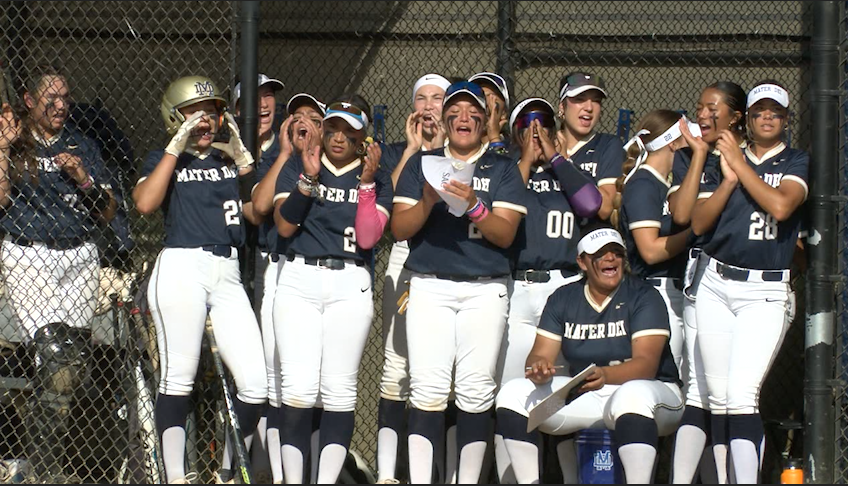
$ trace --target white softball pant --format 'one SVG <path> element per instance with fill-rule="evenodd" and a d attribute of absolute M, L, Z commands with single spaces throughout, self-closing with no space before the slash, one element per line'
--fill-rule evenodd
<path fill-rule="evenodd" d="M 393 244 L 384 278 L 382 309 L 383 325 L 383 337 L 385 356 L 380 386 L 380 393 L 382 398 L 395 401 L 406 401 L 409 397 L 409 371 L 406 328 L 406 315 L 398 314 L 398 301 L 408 289 L 411 272 L 403 267 L 409 255 L 409 248 L 406 240 Z"/>
<path fill-rule="evenodd" d="M 541 432 L 552 435 L 567 435 L 583 429 L 603 429 L 615 430 L 615 421 L 624 414 L 637 414 L 656 421 L 660 437 L 674 433 L 682 417 L 684 408 L 682 392 L 676 384 L 652 380 L 633 380 L 621 385 L 606 385 L 599 390 L 584 393 L 550 417 L 538 427 Z M 548 383 L 539 387 L 528 379 L 523 378 L 511 381 L 504 386 L 497 397 L 497 408 L 510 410 L 529 418 L 529 410 L 555 390 L 565 385 L 571 378 L 558 376 Z"/>
<path fill-rule="evenodd" d="M 407 336 L 409 355 L 411 391 L 410 402 L 418 410 L 436 412 L 445 411 L 453 382 L 457 408 L 467 413 L 481 413 L 491 409 L 494 402 L 496 386 L 495 377 L 496 366 L 507 317 L 508 303 L 506 278 L 488 279 L 469 282 L 457 282 L 428 275 L 412 274 L 410 286 L 410 297 L 407 315 Z"/>
<path fill-rule="evenodd" d="M 709 406 L 712 413 L 734 415 L 759 413 L 759 395 L 761 386 L 779 350 L 787 330 L 794 317 L 794 295 L 787 282 L 739 281 L 725 279 L 716 271 L 716 259 L 710 259 L 698 290 L 696 309 L 698 328 L 698 347 L 702 356 L 709 396 Z"/>
<path fill-rule="evenodd" d="M 249 404 L 263 404 L 267 399 L 268 393 L 259 326 L 241 281 L 237 251 L 233 249 L 229 258 L 216 256 L 199 248 L 165 248 L 159 253 L 148 288 L 148 302 L 156 328 L 162 374 L 158 391 L 165 395 L 188 396 L 192 391 L 199 361 L 208 311 L 222 360 L 236 381 L 238 399 Z"/>
<path fill-rule="evenodd" d="M 344 269 L 336 270 L 306 264 L 301 256 L 285 263 L 279 277 L 274 305 L 274 323 L 277 349 L 281 360 L 281 402 L 287 406 L 297 408 L 314 408 L 320 392 L 324 410 L 331 412 L 354 412 L 357 396 L 357 375 L 371 325 L 374 311 L 371 277 L 367 267 L 359 267 L 348 261 Z"/>
<path fill-rule="evenodd" d="M 581 275 L 565 278 L 559 270 L 551 270 L 549 282 L 537 282 L 517 281 L 512 279 L 508 280 L 509 304 L 509 310 L 505 335 L 502 341 L 497 370 L 497 383 L 501 386 L 516 378 L 524 378 L 526 359 L 534 345 L 541 316 L 550 295 L 560 287 L 581 280 Z M 557 364 L 563 364 L 564 360 L 560 352 Z"/>
<path fill-rule="evenodd" d="M 665 302 L 669 317 L 670 335 L 669 340 L 669 344 L 674 361 L 679 373 L 679 377 L 683 383 L 688 383 L 688 366 L 684 356 L 684 351 L 685 347 L 683 315 L 684 297 L 682 291 L 676 287 L 673 279 L 662 277 L 647 279 L 659 292 Z"/>
<path fill-rule="evenodd" d="M 709 409 L 708 391 L 701 352 L 698 346 L 698 331 L 696 309 L 696 301 L 698 289 L 709 259 L 706 255 L 693 256 L 690 251 L 690 257 L 687 263 L 687 277 L 684 289 L 683 316 L 684 333 L 686 350 L 686 357 L 688 365 L 688 381 L 685 389 L 686 405 L 695 407 L 705 410 Z"/>
<path fill-rule="evenodd" d="M 277 351 L 273 318 L 273 311 L 278 279 L 285 260 L 284 256 L 276 261 L 271 260 L 270 255 L 265 257 L 266 266 L 263 276 L 264 285 L 260 310 L 260 322 L 269 395 L 269 404 L 273 407 L 280 408 L 281 392 L 279 358 Z"/>
<path fill-rule="evenodd" d="M 30 246 L 17 245 L 7 239 L 2 241 L 2 271 L 7 296 L 14 312 L 21 324 L 21 336 L 24 341 L 29 341 L 38 329 L 51 322 L 63 322 L 76 328 L 89 327 L 97 305 L 97 294 L 100 285 L 99 278 L 100 267 L 97 246 L 93 243 L 85 243 L 79 247 L 66 250 L 51 249 L 41 243 L 35 242 Z"/>

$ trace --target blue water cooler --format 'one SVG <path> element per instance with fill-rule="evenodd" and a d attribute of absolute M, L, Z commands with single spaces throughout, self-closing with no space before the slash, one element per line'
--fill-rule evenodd
<path fill-rule="evenodd" d="M 575 442 L 577 454 L 578 478 L 580 484 L 624 484 L 623 472 L 615 449 L 613 445 L 610 431 L 605 429 L 585 429 L 578 432 Z"/>

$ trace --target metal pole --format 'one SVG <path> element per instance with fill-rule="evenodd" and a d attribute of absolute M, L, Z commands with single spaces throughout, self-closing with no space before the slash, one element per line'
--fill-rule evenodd
<path fill-rule="evenodd" d="M 506 80 L 511 96 L 514 89 L 514 79 L 515 65 L 513 59 L 513 53 L 515 49 L 514 41 L 515 25 L 514 25 L 516 1 L 498 1 L 498 27 L 497 25 L 498 48 L 496 72 L 502 76 Z"/>
<path fill-rule="evenodd" d="M 241 9 L 240 28 L 240 69 L 241 91 L 240 95 L 241 121 L 240 129 L 246 149 L 252 153 L 255 161 L 259 161 L 260 149 L 258 138 L 258 52 L 259 18 L 260 6 L 258 1 L 237 2 Z M 256 256 L 258 236 L 258 227 L 247 223 L 246 228 L 246 243 L 244 251 L 240 252 L 240 266 L 243 284 L 252 305 L 256 302 L 255 288 Z"/>
<path fill-rule="evenodd" d="M 812 74 L 812 141 L 810 172 L 810 235 L 808 247 L 810 265 L 807 274 L 807 317 L 805 338 L 804 437 L 804 483 L 831 484 L 834 479 L 834 396 L 832 387 L 835 293 L 835 285 L 840 277 L 832 272 L 838 268 L 836 249 L 837 245 L 838 142 L 839 104 L 839 9 L 836 1 L 826 1 L 813 3 L 813 33 L 811 46 Z"/>
<path fill-rule="evenodd" d="M 259 1 L 246 1 L 239 3 L 241 10 L 241 48 L 240 57 L 241 63 L 240 67 L 241 93 L 240 101 L 242 124 L 241 131 L 246 148 L 254 155 L 254 159 L 258 159 L 258 82 L 258 43 Z"/>

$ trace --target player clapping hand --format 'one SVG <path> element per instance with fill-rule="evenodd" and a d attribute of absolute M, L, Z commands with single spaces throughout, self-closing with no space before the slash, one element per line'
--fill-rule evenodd
<path fill-rule="evenodd" d="M 9 104 L 3 104 L 0 114 L 0 150 L 7 150 L 17 139 L 20 134 L 21 124 L 20 120 L 16 120 L 13 110 Z"/>
<path fill-rule="evenodd" d="M 379 144 L 372 143 L 368 145 L 364 159 L 365 163 L 360 180 L 362 184 L 370 184 L 374 182 L 374 176 L 379 168 L 379 164 L 382 151 Z"/>

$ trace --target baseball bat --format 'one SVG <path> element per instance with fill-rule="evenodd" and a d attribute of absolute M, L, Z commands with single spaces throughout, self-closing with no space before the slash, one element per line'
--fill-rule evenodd
<path fill-rule="evenodd" d="M 218 350 L 217 343 L 211 325 L 206 325 L 206 333 L 218 378 L 221 383 L 233 446 L 239 471 L 241 475 L 242 484 L 253 484 L 253 476 L 247 450 L 242 432 L 235 412 L 233 400 L 226 377 L 224 366 Z"/>

